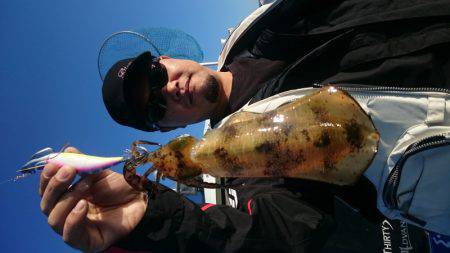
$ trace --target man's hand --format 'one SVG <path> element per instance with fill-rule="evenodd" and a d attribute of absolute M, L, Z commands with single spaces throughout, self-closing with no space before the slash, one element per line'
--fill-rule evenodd
<path fill-rule="evenodd" d="M 60 168 L 53 164 L 47 164 L 41 174 L 39 193 L 42 197 L 41 204 L 41 211 L 48 216 L 48 223 L 57 233 L 61 235 L 66 243 L 75 248 L 89 252 L 94 252 L 106 249 L 119 239 L 125 236 L 133 230 L 142 218 L 145 212 L 148 200 L 146 193 L 136 191 L 128 185 L 123 176 L 110 170 L 106 170 L 96 174 L 86 176 L 79 182 L 72 187 L 71 184 L 77 174 L 74 168 L 64 166 Z M 68 148 L 65 152 L 80 153 L 74 148 Z"/>

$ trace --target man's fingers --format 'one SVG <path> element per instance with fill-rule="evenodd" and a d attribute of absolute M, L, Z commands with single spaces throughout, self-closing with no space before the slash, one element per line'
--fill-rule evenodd
<path fill-rule="evenodd" d="M 42 197 L 45 190 L 50 180 L 57 172 L 59 168 L 60 167 L 54 164 L 46 164 L 44 168 L 41 174 L 40 173 L 40 178 L 39 195 Z"/>
<path fill-rule="evenodd" d="M 56 175 L 51 178 L 46 187 L 41 200 L 41 209 L 44 214 L 49 215 L 49 214 L 58 200 L 61 196 L 68 188 L 75 177 L 76 173 L 75 169 L 71 167 L 63 166 L 57 171 Z"/>
<path fill-rule="evenodd" d="M 86 196 L 92 183 L 92 179 L 88 177 L 82 179 L 78 182 L 67 192 L 58 200 L 54 207 L 51 211 L 48 217 L 48 222 L 51 227 L 59 234 L 63 235 L 63 228 L 68 215 L 79 201 Z"/>
<path fill-rule="evenodd" d="M 57 171 L 60 166 L 50 163 L 51 164 L 46 164 L 42 172 L 41 173 L 40 178 L 39 195 L 42 197 L 49 182 L 51 178 L 55 175 Z M 74 147 L 69 147 L 64 150 L 64 152 L 73 153 L 81 153 L 79 150 Z"/>
<path fill-rule="evenodd" d="M 63 234 L 63 240 L 72 247 L 77 248 L 83 250 L 88 250 L 90 247 L 89 238 L 86 223 L 86 216 L 88 211 L 87 200 L 81 199 L 76 205 L 67 217 L 64 225 Z"/>

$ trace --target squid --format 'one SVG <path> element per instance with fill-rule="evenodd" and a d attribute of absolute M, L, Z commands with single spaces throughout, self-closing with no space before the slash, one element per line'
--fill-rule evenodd
<path fill-rule="evenodd" d="M 326 86 L 310 94 L 265 113 L 239 112 L 233 115 L 221 127 L 210 130 L 200 141 L 189 135 L 183 135 L 162 146 L 156 143 L 145 141 L 137 141 L 132 144 L 131 150 L 132 156 L 125 163 L 123 172 L 127 182 L 137 190 L 143 190 L 150 182 L 146 176 L 157 170 L 156 181 L 164 177 L 195 187 L 235 187 L 201 182 L 198 178 L 203 172 L 216 177 L 282 177 L 299 178 L 325 182 L 338 185 L 354 184 L 369 166 L 376 155 L 379 139 L 379 135 L 370 117 L 349 94 L 332 86 Z M 142 177 L 136 174 L 136 167 L 149 163 L 153 164 Z M 157 145 L 161 147 L 153 152 L 142 151 L 139 147 L 144 144 Z"/>

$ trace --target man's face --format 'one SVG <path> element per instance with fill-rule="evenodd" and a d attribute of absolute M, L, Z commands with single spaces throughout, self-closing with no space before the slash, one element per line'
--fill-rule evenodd
<path fill-rule="evenodd" d="M 166 101 L 166 111 L 164 117 L 157 123 L 161 126 L 172 127 L 182 126 L 200 121 L 209 118 L 218 105 L 221 92 L 221 88 L 219 83 L 214 75 L 214 71 L 195 62 L 188 60 L 174 59 L 162 56 L 159 62 L 166 67 L 168 75 L 168 83 L 162 89 L 162 93 Z"/>

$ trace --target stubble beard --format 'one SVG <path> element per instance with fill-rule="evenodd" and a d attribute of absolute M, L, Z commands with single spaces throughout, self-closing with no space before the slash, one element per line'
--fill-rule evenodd
<path fill-rule="evenodd" d="M 217 103 L 219 98 L 219 94 L 220 86 L 218 81 L 214 76 L 209 74 L 206 79 L 206 88 L 204 98 L 209 102 L 213 104 Z"/>

